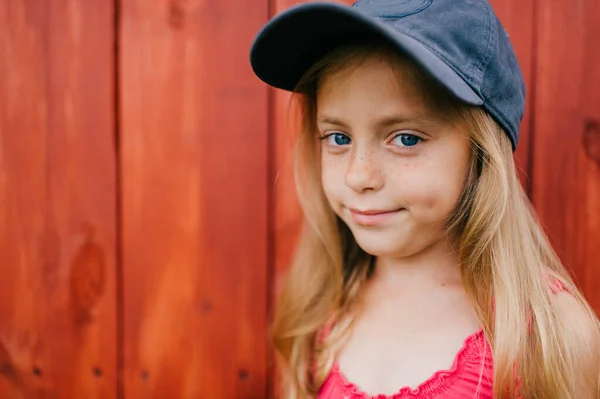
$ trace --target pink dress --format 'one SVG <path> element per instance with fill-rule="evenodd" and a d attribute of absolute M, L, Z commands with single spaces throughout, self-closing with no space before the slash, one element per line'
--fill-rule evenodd
<path fill-rule="evenodd" d="M 386 395 L 382 394 L 371 396 L 362 391 L 354 384 L 346 379 L 335 362 L 329 375 L 322 385 L 317 399 L 489 399 L 493 398 L 493 365 L 491 348 L 482 330 L 480 330 L 466 338 L 463 346 L 458 352 L 450 369 L 438 371 L 414 389 L 407 387 L 400 388 L 394 395 Z M 549 284 L 552 292 L 556 293 L 564 290 L 563 285 L 556 280 Z"/>

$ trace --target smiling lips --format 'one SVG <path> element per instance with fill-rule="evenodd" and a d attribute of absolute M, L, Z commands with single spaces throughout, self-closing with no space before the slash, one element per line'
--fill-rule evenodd
<path fill-rule="evenodd" d="M 403 209 L 394 210 L 390 211 L 382 210 L 365 210 L 363 211 L 355 209 L 349 209 L 354 222 L 360 225 L 369 226 L 374 226 L 382 223 L 386 221 L 401 211 Z"/>

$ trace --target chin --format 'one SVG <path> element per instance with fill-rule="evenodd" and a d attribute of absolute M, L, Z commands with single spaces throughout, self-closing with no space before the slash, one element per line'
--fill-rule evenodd
<path fill-rule="evenodd" d="M 367 237 L 362 234 L 355 234 L 356 241 L 360 248 L 367 253 L 373 256 L 380 257 L 402 257 L 411 255 L 411 248 L 410 248 L 406 239 L 400 239 L 396 237 L 385 237 L 385 235 L 371 234 Z"/>

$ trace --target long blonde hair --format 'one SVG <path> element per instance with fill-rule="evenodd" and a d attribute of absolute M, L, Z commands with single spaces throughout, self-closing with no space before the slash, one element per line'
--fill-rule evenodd
<path fill-rule="evenodd" d="M 544 277 L 556 278 L 585 308 L 597 323 L 596 317 L 549 244 L 517 176 L 511 144 L 507 136 L 493 119 L 480 108 L 463 105 L 452 98 L 406 57 L 380 46 L 358 44 L 340 48 L 325 57 L 308 71 L 297 86 L 293 99 L 300 110 L 302 124 L 297 142 L 295 167 L 297 191 L 305 222 L 300 242 L 277 304 L 272 328 L 273 338 L 279 362 L 285 399 L 314 397 L 332 366 L 334 353 L 351 326 L 352 310 L 373 268 L 372 257 L 361 250 L 347 227 L 333 212 L 325 199 L 320 180 L 320 156 L 316 130 L 316 97 L 319 81 L 323 76 L 375 53 L 384 54 L 392 64 L 402 69 L 402 77 L 417 85 L 430 105 L 460 121 L 469 135 L 471 148 L 470 166 L 463 194 L 448 222 L 448 232 L 457 238 L 463 284 L 492 348 L 494 363 L 494 395 L 496 399 L 516 396 L 515 372 L 520 378 L 519 394 L 525 398 L 576 398 L 582 387 L 575 386 L 573 375 L 578 372 L 569 326 L 560 318 Z M 320 333 L 333 322 L 338 327 L 325 337 Z M 591 389 L 598 393 L 597 381 Z"/>

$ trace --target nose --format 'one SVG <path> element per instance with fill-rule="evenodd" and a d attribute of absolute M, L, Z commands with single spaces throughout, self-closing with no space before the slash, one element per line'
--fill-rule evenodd
<path fill-rule="evenodd" d="M 364 148 L 365 149 L 353 151 L 345 178 L 345 182 L 348 187 L 357 192 L 374 191 L 380 190 L 383 186 L 384 182 L 384 178 L 377 155 L 372 149 Z"/>

